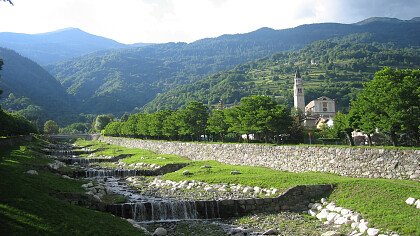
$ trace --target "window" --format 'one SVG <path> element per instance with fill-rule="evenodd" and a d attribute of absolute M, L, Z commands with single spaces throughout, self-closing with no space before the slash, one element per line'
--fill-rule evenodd
<path fill-rule="evenodd" d="M 302 88 L 298 88 L 298 93 L 302 93 Z"/>
<path fill-rule="evenodd" d="M 327 102 L 323 102 L 323 107 L 326 108 L 328 107 Z"/>

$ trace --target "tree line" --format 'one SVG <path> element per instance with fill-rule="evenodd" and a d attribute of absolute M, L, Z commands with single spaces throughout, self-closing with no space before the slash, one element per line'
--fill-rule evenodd
<path fill-rule="evenodd" d="M 279 142 L 298 143 L 303 141 L 303 131 L 297 120 L 293 118 L 289 108 L 286 106 L 279 104 L 269 97 L 256 95 L 242 98 L 237 106 L 223 109 L 223 105 L 212 109 L 199 102 L 194 101 L 189 103 L 185 108 L 181 108 L 174 111 L 170 110 L 163 110 L 152 113 L 138 113 L 130 115 L 125 120 L 110 122 L 103 131 L 103 135 L 114 136 L 143 138 L 146 139 L 159 139 L 193 141 L 205 140 L 218 141 L 237 141 L 243 138 L 250 142 L 250 134 L 254 135 L 254 138 L 268 142 L 281 143 Z M 242 137 L 243 133 L 247 137 Z"/>

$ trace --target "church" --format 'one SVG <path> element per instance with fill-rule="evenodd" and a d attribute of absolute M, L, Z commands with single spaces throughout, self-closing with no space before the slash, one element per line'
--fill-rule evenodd
<path fill-rule="evenodd" d="M 332 118 L 336 115 L 336 103 L 333 99 L 323 96 L 311 101 L 305 106 L 305 101 L 303 81 L 299 72 L 297 69 L 295 76 L 294 81 L 294 107 L 304 113 L 304 117 L 303 124 L 306 127 L 313 128 L 317 127 L 318 128 L 323 124 L 327 124 L 332 122 Z"/>

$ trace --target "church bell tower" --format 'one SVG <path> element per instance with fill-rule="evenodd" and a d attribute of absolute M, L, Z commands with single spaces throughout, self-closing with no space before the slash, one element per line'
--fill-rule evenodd
<path fill-rule="evenodd" d="M 299 70 L 297 70 L 295 75 L 294 82 L 294 106 L 295 108 L 300 110 L 303 112 L 305 112 L 305 107 L 304 92 L 303 83 L 300 75 Z"/>

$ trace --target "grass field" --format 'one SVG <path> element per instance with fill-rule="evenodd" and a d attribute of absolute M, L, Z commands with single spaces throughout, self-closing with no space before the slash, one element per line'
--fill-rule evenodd
<path fill-rule="evenodd" d="M 72 205 L 53 196 L 56 194 L 66 192 L 84 192 L 81 187 L 82 181 L 65 179 L 58 175 L 50 173 L 46 168 L 46 165 L 50 160 L 31 150 L 34 144 L 29 144 L 18 147 L 5 150 L 0 150 L 0 235 L 143 235 L 143 233 L 135 228 L 125 220 L 118 218 L 106 213 L 90 210 L 79 206 Z M 40 174 L 36 175 L 25 174 L 29 170 L 36 170 Z"/>

